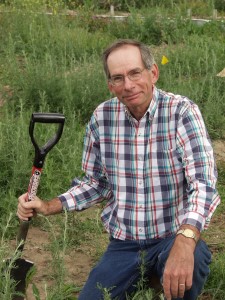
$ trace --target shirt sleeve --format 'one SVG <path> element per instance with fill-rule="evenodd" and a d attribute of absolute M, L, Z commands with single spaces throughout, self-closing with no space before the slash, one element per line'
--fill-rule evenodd
<path fill-rule="evenodd" d="M 220 198 L 216 189 L 217 173 L 212 147 L 202 116 L 197 105 L 193 104 L 185 109 L 184 110 L 178 123 L 177 138 L 178 149 L 180 153 L 187 182 L 187 196 L 188 194 L 187 204 L 184 210 L 184 216 L 182 224 L 189 224 L 195 226 L 201 231 L 207 228 L 211 218 L 216 208 L 220 202 Z"/>
<path fill-rule="evenodd" d="M 82 210 L 87 208 L 95 204 L 100 202 L 105 199 L 109 199 L 112 197 L 112 193 L 106 174 L 105 169 L 102 163 L 101 159 L 100 144 L 99 140 L 98 123 L 96 119 L 94 114 L 87 126 L 84 141 L 84 145 L 82 161 L 82 168 L 86 175 L 83 179 L 75 178 L 72 183 L 72 187 L 65 193 L 59 196 L 59 200 L 60 199 L 64 208 L 68 210 Z"/>

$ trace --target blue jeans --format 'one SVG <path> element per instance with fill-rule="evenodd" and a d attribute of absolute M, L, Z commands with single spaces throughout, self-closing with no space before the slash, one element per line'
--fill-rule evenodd
<path fill-rule="evenodd" d="M 93 268 L 85 285 L 79 296 L 78 300 L 97 300 L 104 299 L 102 291 L 99 287 L 100 286 L 109 290 L 112 299 L 125 300 L 126 296 L 135 291 L 135 286 L 140 279 L 140 265 L 144 262 L 146 269 L 146 277 L 150 278 L 153 273 L 162 279 L 164 267 L 175 238 L 173 235 L 172 237 L 161 239 L 142 240 L 136 241 L 129 240 L 123 241 L 111 238 L 107 249 L 98 264 Z M 193 279 L 193 284 L 191 289 L 185 292 L 184 300 L 196 300 L 201 291 L 209 273 L 209 265 L 211 261 L 211 254 L 207 246 L 204 241 L 199 240 L 194 253 L 195 259 Z"/>

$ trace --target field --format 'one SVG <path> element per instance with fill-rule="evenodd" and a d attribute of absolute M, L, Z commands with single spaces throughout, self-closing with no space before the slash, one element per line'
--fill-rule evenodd
<path fill-rule="evenodd" d="M 55 112 L 64 113 L 66 122 L 61 140 L 48 155 L 42 176 L 38 195 L 45 200 L 50 199 L 66 191 L 70 186 L 72 179 L 83 175 L 81 169 L 81 159 L 84 130 L 92 112 L 97 105 L 110 97 L 103 71 L 101 60 L 101 53 L 108 44 L 118 38 L 135 38 L 150 45 L 160 69 L 160 78 L 157 84 L 159 88 L 187 96 L 199 105 L 214 146 L 219 176 L 218 187 L 222 200 L 209 228 L 203 235 L 213 254 L 211 273 L 200 298 L 202 300 L 225 300 L 225 225 L 224 216 L 225 201 L 225 77 L 216 76 L 224 69 L 225 46 L 224 48 L 225 33 L 223 1 L 143 1 L 143 7 L 137 2 L 115 1 L 116 14 L 126 17 L 122 22 L 110 17 L 108 1 L 102 1 L 102 6 L 98 6 L 96 1 L 0 1 L 0 199 L 0 300 L 10 300 L 14 289 L 14 284 L 9 278 L 9 269 L 4 264 L 3 259 L 10 257 L 16 258 L 16 236 L 19 224 L 16 214 L 17 198 L 27 190 L 34 154 L 28 131 L 30 117 L 32 112 Z M 30 277 L 27 292 L 27 300 L 75 300 L 91 268 L 103 253 L 108 241 L 108 236 L 101 224 L 100 216 L 104 203 L 85 211 L 48 217 L 39 216 L 32 221 L 22 256 L 35 262 L 36 270 Z M 156 299 L 155 292 L 143 285 L 132 299 Z M 35 133 L 42 143 L 51 134 L 53 129 L 47 126 L 38 128 Z M 200 26 L 187 17 L 187 9 L 191 9 L 193 18 L 203 18 L 209 21 Z M 218 9 L 217 20 L 211 16 L 216 4 Z M 164 54 L 170 61 L 164 65 L 160 63 Z M 105 300 L 110 299 L 109 293 L 105 290 Z M 108 16 L 103 18 L 98 15 Z"/>

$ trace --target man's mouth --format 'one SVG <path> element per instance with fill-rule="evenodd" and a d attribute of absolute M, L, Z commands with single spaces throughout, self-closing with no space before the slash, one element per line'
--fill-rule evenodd
<path fill-rule="evenodd" d="M 128 95 L 123 96 L 123 99 L 129 101 L 136 99 L 139 95 L 139 93 L 134 93 L 136 94 Z"/>

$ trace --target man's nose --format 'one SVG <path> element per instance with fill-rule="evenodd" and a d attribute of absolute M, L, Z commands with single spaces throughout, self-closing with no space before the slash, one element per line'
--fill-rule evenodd
<path fill-rule="evenodd" d="M 132 89 L 134 86 L 134 82 L 131 80 L 130 80 L 128 76 L 125 76 L 124 79 L 124 88 L 128 90 Z"/>

